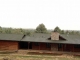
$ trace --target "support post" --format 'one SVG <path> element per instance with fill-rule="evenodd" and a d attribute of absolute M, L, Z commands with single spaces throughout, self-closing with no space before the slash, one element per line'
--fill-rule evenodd
<path fill-rule="evenodd" d="M 28 42 L 28 50 L 29 48 L 29 43 L 31 42 Z"/>
<path fill-rule="evenodd" d="M 40 42 L 39 44 L 39 51 L 40 49 Z"/>
<path fill-rule="evenodd" d="M 73 46 L 73 53 L 74 51 L 74 44 Z"/>
<path fill-rule="evenodd" d="M 62 46 L 62 52 L 64 48 L 64 47 L 63 43 Z"/>

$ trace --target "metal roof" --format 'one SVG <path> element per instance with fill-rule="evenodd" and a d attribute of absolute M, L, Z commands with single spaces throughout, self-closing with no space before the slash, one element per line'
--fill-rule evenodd
<path fill-rule="evenodd" d="M 0 34 L 0 40 L 5 40 L 16 41 L 20 41 L 24 35 L 20 34 Z"/>
<path fill-rule="evenodd" d="M 80 44 L 80 35 L 61 35 L 63 34 L 59 35 L 67 40 L 49 40 L 48 37 L 49 39 L 51 34 L 47 34 L 39 33 L 35 33 L 30 36 L 25 36 L 21 34 L 0 34 L 0 40 L 5 40 L 14 41 L 18 41 L 31 42 L 38 42 L 51 43 L 57 43 L 70 44 Z"/>
<path fill-rule="evenodd" d="M 53 40 L 48 40 L 48 39 L 50 36 L 50 34 L 41 34 L 35 33 L 37 34 L 34 34 L 30 36 L 25 36 L 21 41 L 34 42 L 38 42 L 51 43 L 57 43 L 70 44 L 80 44 L 80 35 L 59 35 L 62 37 L 66 39 L 67 40 L 57 40 L 59 41 Z"/>

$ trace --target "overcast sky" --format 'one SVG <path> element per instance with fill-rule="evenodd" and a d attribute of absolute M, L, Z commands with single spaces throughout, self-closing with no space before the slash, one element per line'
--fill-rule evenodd
<path fill-rule="evenodd" d="M 80 30 L 80 0 L 0 0 L 0 26 L 2 27 L 6 27 L 21 28 L 33 28 L 35 29 L 39 24 L 43 23 L 46 27 L 48 29 L 53 29 L 57 26 L 58 26 L 62 29 L 67 30 Z"/>

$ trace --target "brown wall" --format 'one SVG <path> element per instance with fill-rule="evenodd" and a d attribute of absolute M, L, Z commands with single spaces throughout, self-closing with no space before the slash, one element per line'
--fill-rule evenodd
<path fill-rule="evenodd" d="M 39 46 L 36 46 L 35 43 L 32 43 L 32 49 L 37 50 L 47 50 L 58 51 L 58 44 L 51 44 L 51 47 L 49 48 L 46 47 L 46 43 L 40 43 Z"/>
<path fill-rule="evenodd" d="M 72 52 L 74 51 L 74 45 L 72 44 L 62 44 L 62 47 L 57 49 L 60 51 Z"/>
<path fill-rule="evenodd" d="M 59 51 L 70 52 L 80 52 L 80 48 L 76 48 L 75 49 L 74 44 L 62 44 L 62 48 L 58 48 Z"/>
<path fill-rule="evenodd" d="M 32 43 L 32 49 L 37 50 L 51 50 L 51 48 L 47 48 L 46 45 L 46 43 L 39 43 L 39 46 L 36 46 L 35 43 Z"/>
<path fill-rule="evenodd" d="M 18 50 L 18 42 L 10 41 L 0 41 L 0 50 Z"/>
<path fill-rule="evenodd" d="M 54 51 L 58 51 L 58 44 L 51 44 L 51 50 Z"/>
<path fill-rule="evenodd" d="M 60 48 L 59 49 L 58 44 L 52 43 L 50 48 L 48 48 L 46 47 L 46 43 L 39 43 L 39 46 L 36 46 L 35 43 L 32 43 L 32 49 L 37 50 L 45 50 L 58 51 L 71 52 L 80 52 L 80 48 L 74 48 L 74 44 L 62 44 L 62 47 Z"/>
<path fill-rule="evenodd" d="M 39 46 L 36 46 L 35 43 L 32 43 L 32 49 L 37 50 L 45 50 L 58 51 L 62 51 L 66 52 L 64 51 L 73 52 L 80 52 L 80 48 L 75 48 L 73 44 L 62 44 L 62 48 L 58 48 L 58 44 L 51 44 L 51 47 L 50 48 L 46 47 L 46 43 L 39 43 Z M 18 42 L 12 41 L 0 41 L 0 50 L 18 50 Z"/>
<path fill-rule="evenodd" d="M 80 48 L 74 48 L 74 52 L 80 52 Z"/>
<path fill-rule="evenodd" d="M 41 43 L 40 46 L 40 50 L 51 50 L 51 47 L 47 48 L 49 47 L 46 47 L 46 43 Z"/>
<path fill-rule="evenodd" d="M 37 50 L 39 50 L 39 46 L 35 46 L 35 43 L 32 43 L 32 49 Z"/>
<path fill-rule="evenodd" d="M 74 46 L 75 45 L 70 44 L 66 44 L 66 49 L 65 47 L 66 51 L 73 52 Z"/>

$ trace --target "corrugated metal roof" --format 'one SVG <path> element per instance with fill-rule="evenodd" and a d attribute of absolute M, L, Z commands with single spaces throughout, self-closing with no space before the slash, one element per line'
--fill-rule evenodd
<path fill-rule="evenodd" d="M 20 41 L 24 35 L 20 34 L 0 34 L 0 40 L 9 40 L 12 41 L 10 40 L 16 41 Z"/>
<path fill-rule="evenodd" d="M 67 40 L 57 40 L 59 41 L 53 40 L 48 40 L 48 39 L 50 36 L 50 34 L 41 34 L 35 33 L 37 34 L 32 34 L 34 35 L 24 37 L 21 41 L 34 42 L 42 42 L 47 43 L 45 42 L 50 43 L 59 43 L 72 44 L 80 44 L 80 35 L 59 35 L 66 39 Z"/>
<path fill-rule="evenodd" d="M 6 40 L 15 41 L 19 41 L 32 42 L 38 42 L 51 43 L 57 43 L 70 44 L 80 44 L 80 35 L 59 35 L 62 37 L 66 39 L 67 40 L 57 40 L 59 41 L 53 40 L 48 40 L 48 37 L 49 39 L 51 34 L 46 34 L 38 33 L 34 33 L 36 34 L 32 34 L 31 36 L 25 36 L 21 34 L 0 34 L 0 40 Z"/>

